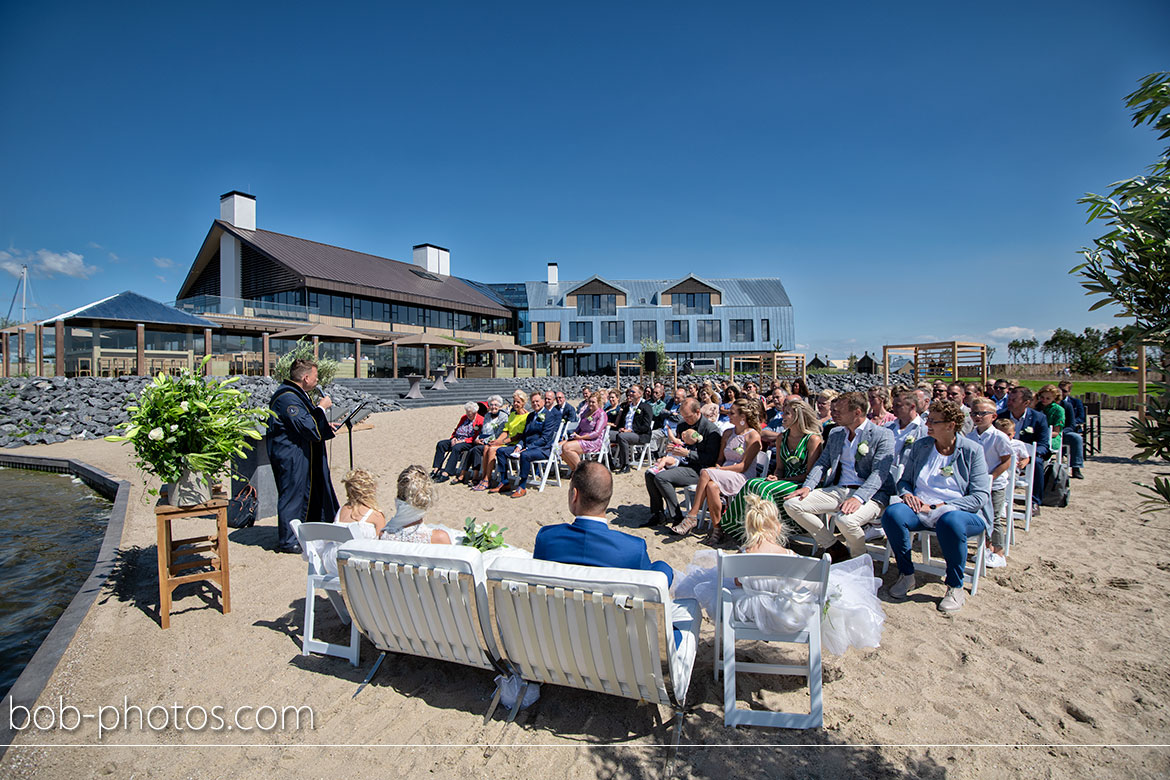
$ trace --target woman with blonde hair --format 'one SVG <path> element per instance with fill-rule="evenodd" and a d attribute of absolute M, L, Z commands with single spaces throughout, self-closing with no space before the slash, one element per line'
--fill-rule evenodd
<path fill-rule="evenodd" d="M 357 538 L 377 538 L 385 526 L 386 520 L 377 501 L 377 482 L 373 475 L 363 469 L 355 469 L 347 473 L 342 480 L 346 491 L 346 502 L 339 510 L 333 522 L 340 523 L 357 523 L 371 526 L 373 532 Z"/>
<path fill-rule="evenodd" d="M 777 453 L 771 472 L 767 476 L 749 480 L 730 502 L 722 521 L 722 529 L 736 544 L 744 544 L 747 502 L 755 496 L 779 505 L 802 484 L 808 472 L 819 457 L 823 444 L 820 425 L 812 408 L 805 401 L 793 401 L 785 405 L 783 422 L 784 432 L 777 442 Z"/>
<path fill-rule="evenodd" d="M 722 446 L 716 466 L 703 469 L 700 476 L 693 505 L 688 513 L 672 530 L 679 535 L 686 535 L 697 525 L 699 512 L 706 504 L 713 528 L 704 541 L 714 546 L 722 542 L 723 532 L 720 526 L 722 510 L 722 497 L 736 496 L 747 480 L 747 472 L 755 467 L 756 458 L 761 449 L 760 422 L 757 403 L 747 398 L 740 398 L 732 404 L 729 416 L 732 427 L 723 433 Z"/>
<path fill-rule="evenodd" d="M 790 555 L 795 554 L 786 547 L 787 537 L 780 519 L 776 503 L 758 495 L 748 494 L 745 501 L 747 509 L 743 520 L 744 540 L 741 553 L 768 553 Z"/>
<path fill-rule="evenodd" d="M 434 505 L 438 492 L 423 466 L 410 465 L 400 473 L 397 480 L 397 490 L 396 509 L 394 516 L 387 521 L 380 535 L 381 540 L 415 543 L 450 544 L 451 540 L 449 534 L 444 530 L 431 527 L 423 523 L 425 512 Z"/>
<path fill-rule="evenodd" d="M 828 432 L 836 424 L 832 421 L 831 412 L 832 402 L 839 396 L 838 392 L 830 388 L 826 388 L 818 393 L 815 398 L 815 407 L 818 421 L 822 427 L 822 436 L 827 436 Z"/>

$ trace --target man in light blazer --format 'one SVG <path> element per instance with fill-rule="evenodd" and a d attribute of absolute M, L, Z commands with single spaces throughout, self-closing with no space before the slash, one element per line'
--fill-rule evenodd
<path fill-rule="evenodd" d="M 783 503 L 788 515 L 813 536 L 819 546 L 826 548 L 835 563 L 859 555 L 865 552 L 864 525 L 877 523 L 888 501 L 888 480 L 894 460 L 893 432 L 867 420 L 868 401 L 863 393 L 851 392 L 837 398 L 832 406 L 833 418 L 838 425 L 830 431 L 827 443 L 803 484 Z M 835 517 L 837 528 L 846 539 L 843 545 L 827 527 L 829 517 Z"/>

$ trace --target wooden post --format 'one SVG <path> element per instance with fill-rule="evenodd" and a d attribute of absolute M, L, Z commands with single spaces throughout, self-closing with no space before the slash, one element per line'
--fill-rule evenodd
<path fill-rule="evenodd" d="M 888 345 L 883 345 L 883 385 L 889 386 L 890 365 L 889 356 L 889 350 Z"/>
<path fill-rule="evenodd" d="M 982 379 L 981 392 L 986 392 L 986 387 L 989 377 L 989 367 L 987 349 L 985 344 L 981 346 L 981 365 Z"/>
<path fill-rule="evenodd" d="M 271 375 L 269 367 L 270 355 L 270 334 L 265 331 L 262 335 L 262 370 L 261 375 L 267 377 Z"/>
<path fill-rule="evenodd" d="M 203 329 L 204 345 L 204 352 L 206 357 L 210 357 L 212 354 L 212 336 L 211 329 L 207 328 Z M 210 375 L 211 369 L 211 363 L 209 360 L 204 367 L 204 375 Z M 96 361 L 95 363 L 95 370 L 96 368 Z"/>
<path fill-rule="evenodd" d="M 520 352 L 514 352 L 513 371 L 513 377 L 516 378 L 518 377 L 518 365 L 520 356 Z"/>
<path fill-rule="evenodd" d="M 392 372 L 392 378 L 396 379 L 399 377 L 398 356 L 398 349 L 397 342 L 392 343 L 392 361 L 393 365 Z"/>
<path fill-rule="evenodd" d="M 3 360 L 2 373 L 3 377 L 8 378 L 10 371 L 9 364 L 10 334 L 5 332 L 0 332 L 0 352 Z"/>
<path fill-rule="evenodd" d="M 355 378 L 365 378 L 362 374 L 362 362 L 361 339 L 355 339 Z"/>
<path fill-rule="evenodd" d="M 958 342 L 952 342 L 952 351 L 951 355 L 952 359 L 952 382 L 959 382 L 958 347 Z"/>
<path fill-rule="evenodd" d="M 17 329 L 17 356 L 18 373 L 22 375 L 25 371 L 24 365 L 25 363 L 25 346 L 26 328 L 22 326 Z"/>
<path fill-rule="evenodd" d="M 430 364 L 430 345 L 424 345 L 424 364 L 422 374 L 424 377 L 429 376 Z"/>
<path fill-rule="evenodd" d="M 55 333 L 55 374 L 58 376 L 65 376 L 64 349 L 64 320 L 58 319 L 55 323 L 54 329 Z"/>
<path fill-rule="evenodd" d="M 1139 420 L 1143 422 L 1146 420 L 1146 409 L 1145 405 L 1147 401 L 1146 393 L 1147 389 L 1146 372 L 1147 361 L 1145 343 L 1138 345 L 1138 391 L 1139 413 Z"/>
<path fill-rule="evenodd" d="M 136 325 L 136 352 L 137 376 L 147 376 L 145 361 L 145 325 L 141 323 Z"/>
<path fill-rule="evenodd" d="M 313 337 L 313 348 L 314 360 L 319 359 L 319 337 L 315 335 Z"/>
<path fill-rule="evenodd" d="M 39 377 L 42 376 L 43 350 L 43 327 L 39 322 L 34 325 L 34 357 L 36 365 L 34 375 Z"/>
<path fill-rule="evenodd" d="M 493 379 L 497 379 L 497 374 L 498 352 L 494 348 L 491 352 L 491 376 Z"/>

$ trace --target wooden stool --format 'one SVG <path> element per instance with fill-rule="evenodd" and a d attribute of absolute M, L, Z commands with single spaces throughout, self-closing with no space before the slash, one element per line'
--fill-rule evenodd
<path fill-rule="evenodd" d="M 227 526 L 228 495 L 217 492 L 210 501 L 192 506 L 177 507 L 159 502 L 155 508 L 158 543 L 158 562 L 161 628 L 168 629 L 172 590 L 185 583 L 207 580 L 219 583 L 222 614 L 231 612 L 230 597 Z M 210 520 L 214 517 L 217 531 L 212 535 L 173 539 L 171 524 L 174 519 L 199 517 Z M 210 570 L 187 574 L 180 572 L 210 566 Z M 176 563 L 175 558 L 193 558 Z"/>

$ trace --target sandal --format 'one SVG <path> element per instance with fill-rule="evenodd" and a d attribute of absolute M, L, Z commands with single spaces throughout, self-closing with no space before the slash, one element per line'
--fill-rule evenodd
<path fill-rule="evenodd" d="M 702 543 L 709 546 L 719 546 L 723 543 L 724 535 L 721 529 L 716 525 L 703 540 Z"/>
<path fill-rule="evenodd" d="M 488 481 L 484 480 L 470 488 L 473 491 L 481 492 L 488 490 Z"/>
<path fill-rule="evenodd" d="M 698 517 L 687 514 L 682 521 L 671 527 L 671 531 L 677 535 L 684 536 L 691 532 L 698 525 Z"/>

